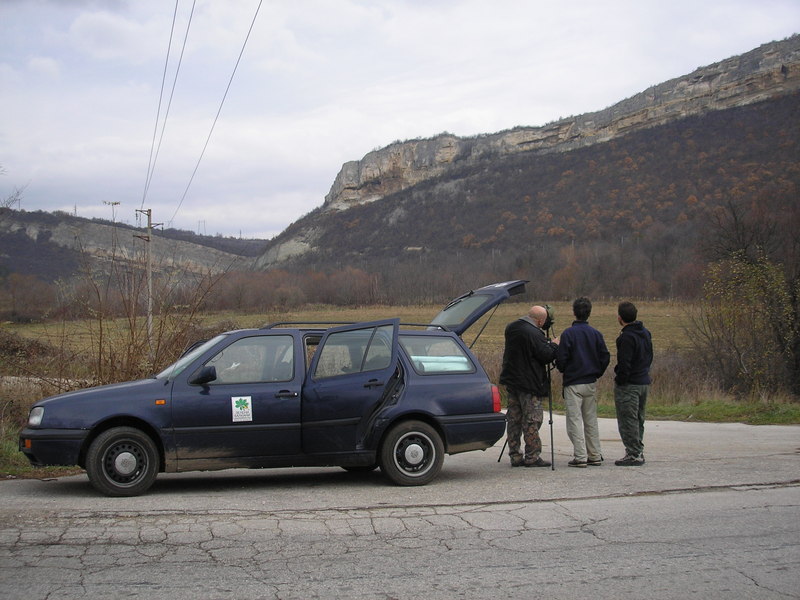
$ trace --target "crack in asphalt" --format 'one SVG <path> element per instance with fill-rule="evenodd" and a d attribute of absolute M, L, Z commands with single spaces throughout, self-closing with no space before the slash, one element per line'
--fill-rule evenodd
<path fill-rule="evenodd" d="M 576 497 L 446 504 L 441 503 L 316 509 L 236 510 L 83 511 L 39 513 L 34 519 L 20 519 L 8 508 L 0 514 L 0 578 L 25 569 L 48 574 L 41 583 L 50 586 L 46 594 L 31 597 L 83 598 L 128 590 L 130 595 L 159 593 L 169 581 L 170 590 L 203 590 L 203 597 L 223 597 L 237 591 L 214 579 L 214 573 L 222 569 L 248 591 L 244 596 L 269 598 L 302 597 L 304 590 L 314 590 L 320 597 L 347 595 L 347 590 L 363 589 L 369 571 L 382 573 L 385 578 L 409 578 L 408 569 L 441 569 L 447 556 L 474 557 L 475 574 L 467 567 L 463 577 L 468 580 L 487 569 L 503 573 L 510 555 L 521 554 L 533 564 L 550 561 L 550 552 L 572 547 L 572 542 L 562 541 L 565 533 L 586 536 L 578 545 L 634 545 L 640 549 L 654 543 L 679 546 L 680 540 L 637 540 L 630 542 L 614 539 L 605 517 L 589 518 L 569 503 L 577 501 L 712 492 L 724 490 L 742 492 L 800 486 L 800 480 L 755 484 L 732 484 Z M 198 571 L 199 581 L 172 582 L 170 572 L 181 567 Z M 670 555 L 671 559 L 683 564 L 712 551 L 700 544 L 688 553 Z M 779 509 L 790 513 L 793 506 L 788 502 L 747 507 L 747 511 Z M 348 564 L 367 565 L 362 572 L 339 568 L 342 557 L 348 557 Z M 637 580 L 648 577 L 647 572 L 630 574 L 622 572 L 610 577 Z M 760 590 L 768 590 L 754 575 L 735 570 Z M 416 588 L 412 589 L 435 592 L 446 598 L 449 588 L 427 590 Z M 768 535 L 762 532 L 762 550 L 769 551 Z M 505 590 L 515 590 L 514 573 Z M 575 572 L 590 572 L 590 567 L 578 565 Z M 122 568 L 127 578 L 121 583 L 118 578 Z M 365 597 L 380 597 L 380 590 L 370 590 L 374 594 Z"/>

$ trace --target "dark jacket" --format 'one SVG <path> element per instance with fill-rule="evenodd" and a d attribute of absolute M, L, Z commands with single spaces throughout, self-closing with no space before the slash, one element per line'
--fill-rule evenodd
<path fill-rule="evenodd" d="M 647 385 L 651 383 L 649 371 L 653 358 L 653 349 L 651 335 L 640 320 L 624 326 L 616 340 L 617 356 L 617 364 L 615 368 L 615 384 L 620 385 Z"/>
<path fill-rule="evenodd" d="M 560 335 L 560 341 L 556 355 L 556 365 L 559 371 L 563 373 L 563 386 L 571 385 L 593 383 L 603 375 L 610 362 L 610 355 L 602 334 L 585 321 L 576 321 Z"/>
<path fill-rule="evenodd" d="M 543 330 L 538 327 L 526 316 L 510 323 L 505 330 L 505 346 L 501 371 L 499 382 L 509 388 L 541 397 L 549 395 L 550 385 L 546 365 L 554 360 L 558 344 L 548 341 Z"/>

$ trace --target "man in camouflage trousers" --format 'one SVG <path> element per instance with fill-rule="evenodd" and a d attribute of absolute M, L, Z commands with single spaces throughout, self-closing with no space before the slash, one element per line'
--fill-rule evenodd
<path fill-rule="evenodd" d="M 508 324 L 505 330 L 505 346 L 499 382 L 506 387 L 508 394 L 507 419 L 507 436 L 509 452 L 512 467 L 522 466 L 531 467 L 546 467 L 552 464 L 540 457 L 542 447 L 539 431 L 543 422 L 543 403 L 550 391 L 550 383 L 546 366 L 554 360 L 558 346 L 558 338 L 548 341 L 544 328 L 548 319 L 547 310 L 541 306 L 532 306 L 527 315 Z M 524 455 L 521 451 L 521 435 L 525 443 Z"/>

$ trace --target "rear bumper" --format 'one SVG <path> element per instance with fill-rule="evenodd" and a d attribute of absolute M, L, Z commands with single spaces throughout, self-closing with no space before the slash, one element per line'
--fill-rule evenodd
<path fill-rule="evenodd" d="M 505 433 L 506 423 L 505 413 L 492 413 L 490 414 L 468 415 L 459 415 L 438 418 L 444 433 L 447 453 L 452 454 L 474 450 L 483 450 L 493 446 Z"/>
<path fill-rule="evenodd" d="M 66 466 L 79 465 L 80 453 L 84 441 L 88 434 L 88 430 L 42 429 L 34 429 L 26 428 L 20 433 L 19 442 L 19 450 L 23 452 L 33 466 Z"/>

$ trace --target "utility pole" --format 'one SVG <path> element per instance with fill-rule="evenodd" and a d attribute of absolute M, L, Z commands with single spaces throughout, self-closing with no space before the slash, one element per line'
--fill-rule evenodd
<path fill-rule="evenodd" d="M 152 280 L 152 253 L 151 249 L 152 231 L 152 227 L 160 225 L 152 222 L 152 209 L 141 210 L 137 209 L 136 212 L 147 215 L 147 235 L 135 235 L 134 237 L 140 238 L 146 242 L 146 267 L 147 289 L 147 327 L 148 339 L 149 357 L 152 362 L 153 350 L 152 340 L 153 330 L 152 317 L 153 303 Z"/>
<path fill-rule="evenodd" d="M 118 206 L 122 203 L 119 201 L 103 201 L 103 204 L 112 206 L 112 223 L 116 223 L 115 212 L 116 206 Z"/>
<path fill-rule="evenodd" d="M 103 201 L 103 204 L 111 206 L 112 212 L 112 222 L 113 226 L 112 233 L 112 252 L 116 255 L 117 240 L 116 217 L 115 215 L 116 209 L 121 203 L 120 201 Z"/>

